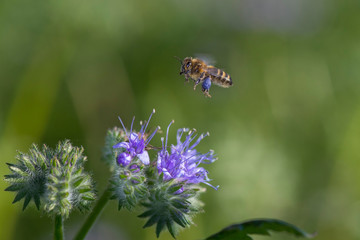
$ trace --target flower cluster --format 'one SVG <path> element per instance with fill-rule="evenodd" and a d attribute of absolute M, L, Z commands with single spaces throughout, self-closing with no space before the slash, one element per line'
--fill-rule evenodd
<path fill-rule="evenodd" d="M 146 139 L 146 130 L 152 116 L 155 111 L 154 109 L 150 116 L 148 121 L 141 125 L 141 129 L 137 134 L 133 129 L 133 125 L 135 117 L 133 119 L 131 125 L 130 132 L 127 131 L 120 117 L 119 118 L 120 121 L 126 134 L 127 140 L 119 143 L 113 146 L 113 148 L 123 148 L 126 150 L 117 156 L 117 161 L 119 165 L 125 166 L 129 165 L 132 160 L 136 157 L 144 164 L 147 165 L 150 163 L 148 152 L 145 149 L 148 144 L 155 134 L 157 132 L 158 128 L 148 137 Z"/>
<path fill-rule="evenodd" d="M 204 154 L 199 153 L 195 148 L 205 136 L 209 136 L 209 133 L 200 135 L 196 141 L 191 146 L 191 142 L 196 138 L 195 130 L 191 131 L 186 128 L 178 129 L 177 134 L 177 144 L 170 147 L 171 149 L 170 154 L 167 150 L 167 146 L 169 129 L 173 121 L 169 125 L 167 130 L 165 142 L 164 144 L 164 138 L 162 138 L 162 150 L 158 153 L 157 166 L 159 173 L 163 173 L 165 180 L 175 179 L 189 183 L 195 184 L 200 183 L 204 183 L 216 189 L 218 189 L 207 182 L 211 180 L 207 177 L 208 172 L 202 167 L 198 167 L 202 163 L 211 163 L 215 161 L 214 153 L 213 149 Z M 181 140 L 184 133 L 188 133 L 183 142 Z"/>
<path fill-rule="evenodd" d="M 200 164 L 209 164 L 216 160 L 213 150 L 201 154 L 196 148 L 203 138 L 209 135 L 209 133 L 197 135 L 195 130 L 190 130 L 186 128 L 182 128 L 177 131 L 177 142 L 168 146 L 169 134 L 170 127 L 174 121 L 171 122 L 168 126 L 165 138 L 161 138 L 162 143 L 162 147 L 158 148 L 154 147 L 148 148 L 150 141 L 155 135 L 159 127 L 150 135 L 145 133 L 152 115 L 156 111 L 152 111 L 148 121 L 141 123 L 141 130 L 138 132 L 133 129 L 134 121 L 134 117 L 131 124 L 130 131 L 126 129 L 121 119 L 119 118 L 123 128 L 123 134 L 116 128 L 109 131 L 105 142 L 112 143 L 118 138 L 118 143 L 113 145 L 113 153 L 109 152 L 110 146 L 105 147 L 107 156 L 113 156 L 113 162 L 117 163 L 110 182 L 110 189 L 112 193 L 112 198 L 119 202 L 119 209 L 124 207 L 130 210 L 138 205 L 142 205 L 146 210 L 138 217 L 149 218 L 143 227 L 149 227 L 156 224 L 156 235 L 159 236 L 160 232 L 166 227 L 174 238 L 180 227 L 184 228 L 192 223 L 192 216 L 202 210 L 202 204 L 198 197 L 205 190 L 198 184 L 203 183 L 212 187 L 218 189 L 209 183 L 208 173 Z M 153 159 L 150 160 L 149 149 L 153 149 L 155 153 Z"/>

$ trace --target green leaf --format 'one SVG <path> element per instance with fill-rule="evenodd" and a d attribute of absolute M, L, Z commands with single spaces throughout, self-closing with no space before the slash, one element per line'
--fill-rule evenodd
<path fill-rule="evenodd" d="M 82 182 L 85 182 L 83 181 L 88 179 L 82 176 L 80 176 L 76 178 L 73 183 L 73 187 L 77 188 L 78 187 L 79 187 Z"/>
<path fill-rule="evenodd" d="M 184 199 L 175 199 L 171 201 L 172 205 L 178 209 L 183 210 L 188 210 L 190 203 L 191 202 L 189 202 Z"/>
<path fill-rule="evenodd" d="M 150 227 L 151 226 L 158 222 L 159 218 L 159 217 L 158 215 L 154 215 L 150 217 L 148 221 L 147 221 L 143 227 L 144 228 Z"/>
<path fill-rule="evenodd" d="M 6 163 L 6 165 L 10 166 L 8 167 L 15 166 L 17 165 L 10 163 Z"/>
<path fill-rule="evenodd" d="M 40 199 L 39 195 L 34 195 L 33 198 L 34 196 L 34 201 L 37 208 L 39 211 L 40 203 Z"/>
<path fill-rule="evenodd" d="M 177 185 L 172 185 L 170 188 L 169 186 L 168 193 L 172 194 L 179 190 L 183 187 L 183 186 L 179 184 Z"/>
<path fill-rule="evenodd" d="M 162 182 L 164 181 L 164 175 L 162 171 L 161 174 L 159 176 L 159 181 Z"/>
<path fill-rule="evenodd" d="M 23 161 L 22 161 L 25 166 L 26 166 L 29 171 L 34 172 L 36 170 L 35 167 L 34 163 L 29 159 L 25 158 L 23 158 Z"/>
<path fill-rule="evenodd" d="M 122 201 L 119 200 L 118 203 L 118 211 L 120 211 L 123 206 Z"/>
<path fill-rule="evenodd" d="M 25 171 L 23 171 L 20 167 L 12 165 L 12 166 L 9 165 L 10 170 L 15 173 L 21 176 L 26 177 L 30 174 L 29 173 Z"/>
<path fill-rule="evenodd" d="M 148 202 L 142 202 L 141 205 L 145 206 L 143 207 L 151 208 L 152 207 L 152 203 Z"/>
<path fill-rule="evenodd" d="M 7 175 L 4 175 L 5 178 L 5 182 L 6 181 L 16 180 L 19 176 L 16 174 L 11 174 Z"/>
<path fill-rule="evenodd" d="M 172 225 L 171 221 L 167 220 L 169 221 L 166 221 L 166 223 L 168 230 L 174 239 L 176 239 L 176 233 L 174 229 L 173 224 Z"/>
<path fill-rule="evenodd" d="M 148 210 L 143 213 L 137 216 L 140 218 L 143 218 L 148 217 L 154 214 L 155 213 L 151 210 Z"/>
<path fill-rule="evenodd" d="M 188 225 L 190 225 L 190 223 L 182 213 L 174 209 L 172 209 L 171 208 L 170 213 L 172 220 L 173 220 L 178 224 L 184 228 Z"/>
<path fill-rule="evenodd" d="M 222 239 L 229 240 L 250 240 L 252 239 L 249 235 L 253 234 L 270 236 L 270 231 L 281 232 L 285 232 L 290 234 L 294 236 L 308 238 L 312 238 L 317 234 L 309 234 L 295 226 L 286 222 L 280 220 L 272 219 L 255 219 L 232 225 L 209 237 L 205 240 L 215 240 L 219 239 L 224 240 Z"/>
<path fill-rule="evenodd" d="M 160 222 L 159 220 L 156 226 L 156 234 L 157 238 L 159 238 L 160 232 L 164 229 L 166 222 L 164 220 L 160 220 Z"/>
<path fill-rule="evenodd" d="M 90 201 L 94 201 L 96 199 L 95 196 L 91 195 L 86 195 L 88 196 L 82 196 L 81 199 L 83 200 Z"/>
<path fill-rule="evenodd" d="M 14 184 L 10 186 L 5 189 L 5 191 L 18 191 L 22 189 L 23 187 L 23 185 L 21 184 Z"/>
<path fill-rule="evenodd" d="M 15 203 L 19 201 L 27 195 L 27 192 L 25 191 L 19 191 L 15 197 L 15 198 L 12 203 Z"/>
<path fill-rule="evenodd" d="M 89 189 L 87 185 L 85 188 L 81 189 L 80 187 L 79 192 L 80 193 L 85 193 L 93 191 L 92 190 L 90 187 Z"/>
<path fill-rule="evenodd" d="M 31 195 L 27 195 L 24 201 L 23 208 L 22 210 L 24 211 L 28 205 L 31 199 Z"/>

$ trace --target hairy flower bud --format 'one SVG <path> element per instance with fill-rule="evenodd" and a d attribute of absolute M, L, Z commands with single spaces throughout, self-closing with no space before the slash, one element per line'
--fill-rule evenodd
<path fill-rule="evenodd" d="M 137 164 L 136 161 L 134 163 L 125 167 L 119 166 L 115 169 L 110 181 L 110 190 L 112 193 L 111 199 L 115 199 L 118 200 L 118 210 L 125 208 L 131 210 L 138 205 L 140 201 L 144 200 L 149 195 L 145 176 L 143 169 L 143 164 L 139 161 Z"/>
<path fill-rule="evenodd" d="M 25 197 L 23 209 L 25 209 L 29 202 L 33 199 L 38 209 L 42 201 L 44 204 L 44 210 L 51 215 L 61 215 L 67 217 L 72 209 L 77 208 L 82 211 L 88 209 L 90 205 L 95 198 L 91 176 L 83 171 L 83 165 L 86 160 L 86 156 L 83 156 L 83 148 L 73 147 L 69 141 L 65 140 L 57 145 L 56 149 L 51 150 L 45 144 L 41 150 L 33 143 L 29 154 L 19 153 L 17 157 L 19 165 L 8 164 L 12 174 L 5 176 L 5 180 L 11 184 L 5 191 L 16 191 L 18 192 L 14 200 L 15 203 Z"/>
<path fill-rule="evenodd" d="M 91 178 L 91 176 L 83 171 L 83 163 L 87 160 L 86 156 L 83 156 L 83 148 L 73 147 L 68 140 L 61 143 L 59 143 L 50 160 L 51 168 L 48 176 L 47 187 L 48 189 L 44 208 L 48 213 L 67 217 L 72 209 L 75 208 L 79 209 L 80 211 L 89 210 L 90 205 L 95 199 L 95 195 L 93 191 L 93 184 Z"/>
<path fill-rule="evenodd" d="M 8 175 L 5 175 L 5 180 L 11 185 L 4 190 L 7 191 L 12 191 L 17 193 L 13 201 L 13 203 L 17 202 L 24 198 L 23 210 L 25 210 L 31 200 L 35 202 L 37 209 L 39 209 L 41 201 L 40 200 L 44 196 L 46 189 L 46 185 L 47 177 L 49 170 L 49 162 L 46 157 L 45 147 L 40 151 L 37 146 L 33 144 L 30 149 L 28 154 L 26 154 L 19 152 L 16 158 L 19 164 L 15 164 L 7 163 L 7 164 L 12 173 Z"/>
<path fill-rule="evenodd" d="M 177 182 L 176 180 L 164 181 L 163 174 L 161 174 L 158 181 L 150 191 L 150 197 L 141 204 L 147 209 L 138 217 L 142 218 L 148 218 L 147 222 L 145 223 L 144 228 L 152 226 L 156 224 L 156 234 L 158 238 L 161 231 L 166 227 L 172 236 L 175 238 L 181 227 L 184 228 L 191 225 L 193 215 L 201 211 L 203 203 L 198 200 L 199 193 L 204 191 L 204 189 L 197 186 L 193 186 L 189 185 L 184 182 Z"/>
<path fill-rule="evenodd" d="M 102 160 L 103 160 L 109 165 L 111 173 L 117 166 L 115 159 L 116 159 L 118 155 L 119 155 L 126 150 L 122 149 L 114 149 L 113 146 L 118 143 L 121 142 L 125 141 L 126 135 L 125 131 L 124 130 L 117 127 L 113 127 L 115 128 L 108 130 L 107 134 L 105 138 L 105 144 L 103 149 Z"/>

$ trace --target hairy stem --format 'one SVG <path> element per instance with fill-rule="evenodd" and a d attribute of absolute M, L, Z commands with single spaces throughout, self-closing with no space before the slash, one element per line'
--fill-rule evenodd
<path fill-rule="evenodd" d="M 101 213 L 103 209 L 106 205 L 109 200 L 111 193 L 109 189 L 106 189 L 100 198 L 97 202 L 91 213 L 90 213 L 85 222 L 80 229 L 74 239 L 77 240 L 83 240 L 91 228 L 98 217 Z"/>
<path fill-rule="evenodd" d="M 61 215 L 56 215 L 55 217 L 55 221 L 54 236 L 54 240 L 62 240 L 64 239 L 63 234 L 64 236 L 63 231 L 63 219 Z"/>

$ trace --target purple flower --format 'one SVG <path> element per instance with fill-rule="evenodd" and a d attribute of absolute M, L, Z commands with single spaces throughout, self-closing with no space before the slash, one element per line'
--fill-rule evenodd
<path fill-rule="evenodd" d="M 118 164 L 125 166 L 129 165 L 136 156 L 143 164 L 148 165 L 150 162 L 148 153 L 145 148 L 153 137 L 159 128 L 158 126 L 155 131 L 148 137 L 146 139 L 145 132 L 147 127 L 150 120 L 155 111 L 154 109 L 148 120 L 145 124 L 140 123 L 142 127 L 138 133 L 133 131 L 133 125 L 135 117 L 133 119 L 131 125 L 130 132 L 127 131 L 120 117 L 119 118 L 127 137 L 127 141 L 121 142 L 113 146 L 113 148 L 123 148 L 126 150 L 120 154 L 117 159 Z"/>
<path fill-rule="evenodd" d="M 167 129 L 166 139 L 164 144 L 164 140 L 162 137 L 162 150 L 160 150 L 158 154 L 157 165 L 158 172 L 164 174 L 164 180 L 177 179 L 181 181 L 185 181 L 188 183 L 196 184 L 201 182 L 206 184 L 212 187 L 217 190 L 219 186 L 215 187 L 208 183 L 210 180 L 207 175 L 208 173 L 203 167 L 199 167 L 200 163 L 211 163 L 215 161 L 214 152 L 211 150 L 203 155 L 195 149 L 195 148 L 205 136 L 207 136 L 210 134 L 201 134 L 196 141 L 192 145 L 191 143 L 196 137 L 195 131 L 190 131 L 184 128 L 177 131 L 177 145 L 171 145 L 170 154 L 167 149 L 167 144 L 169 128 L 173 122 L 173 120 L 169 125 Z M 188 133 L 183 142 L 181 140 L 183 133 Z"/>

